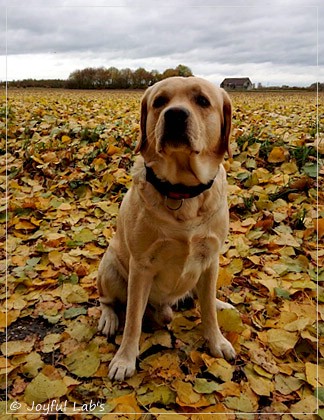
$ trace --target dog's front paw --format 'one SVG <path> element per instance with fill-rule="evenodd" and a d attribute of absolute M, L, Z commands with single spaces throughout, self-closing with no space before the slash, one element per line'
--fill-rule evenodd
<path fill-rule="evenodd" d="M 220 357 L 224 358 L 229 361 L 234 360 L 236 356 L 236 353 L 232 345 L 225 337 L 221 335 L 216 342 L 216 343 L 209 342 L 209 346 L 212 356 L 216 357 Z"/>
<path fill-rule="evenodd" d="M 115 312 L 112 307 L 105 304 L 101 304 L 101 307 L 102 311 L 98 326 L 98 330 L 109 337 L 110 337 L 116 334 L 118 327 L 119 323 L 117 314 Z"/>
<path fill-rule="evenodd" d="M 117 353 L 110 363 L 109 368 L 109 373 L 108 375 L 111 380 L 123 381 L 125 379 L 130 377 L 135 373 L 136 367 L 136 358 L 132 359 L 125 358 L 125 357 L 120 356 L 119 357 Z"/>

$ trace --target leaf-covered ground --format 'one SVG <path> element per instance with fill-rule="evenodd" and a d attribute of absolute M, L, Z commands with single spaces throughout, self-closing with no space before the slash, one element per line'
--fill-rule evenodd
<path fill-rule="evenodd" d="M 318 106 L 314 93 L 232 93 L 234 114 L 232 142 L 233 158 L 225 162 L 229 182 L 230 232 L 221 261 L 219 298 L 233 303 L 239 312 L 227 310 L 219 314 L 219 321 L 225 334 L 237 350 L 238 356 L 234 364 L 210 356 L 201 338 L 199 309 L 187 301 L 180 305 L 174 320 L 168 329 L 155 329 L 147 324 L 142 335 L 137 375 L 121 384 L 107 379 L 108 366 L 121 340 L 121 333 L 110 343 L 96 331 L 99 313 L 95 282 L 98 264 L 114 232 L 119 205 L 131 182 L 130 172 L 134 147 L 139 131 L 140 92 L 105 92 L 50 90 L 9 90 L 6 146 L 5 97 L 2 92 L 0 132 L 1 219 L 1 297 L 0 328 L 1 418 L 13 418 L 5 410 L 20 414 L 20 418 L 48 418 L 43 414 L 51 411 L 78 418 L 128 418 L 190 419 L 221 418 L 259 418 L 256 413 L 269 414 L 261 418 L 276 419 L 318 418 L 314 413 L 324 404 L 323 321 L 323 242 L 316 243 L 323 235 L 323 145 L 320 141 L 324 124 L 324 97 L 320 95 Z M 8 257 L 7 278 L 5 253 L 6 219 L 8 231 L 7 244 Z M 8 174 L 8 213 L 6 213 L 6 162 Z"/>

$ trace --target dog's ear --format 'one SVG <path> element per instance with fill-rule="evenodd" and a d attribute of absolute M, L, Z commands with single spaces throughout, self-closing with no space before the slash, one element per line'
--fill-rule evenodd
<path fill-rule="evenodd" d="M 141 105 L 140 126 L 140 137 L 138 141 L 135 149 L 135 153 L 141 152 L 144 148 L 146 144 L 147 140 L 146 134 L 146 130 L 147 110 L 147 105 L 149 89 L 147 89 L 141 101 Z"/>
<path fill-rule="evenodd" d="M 223 153 L 227 152 L 229 157 L 232 157 L 232 154 L 230 146 L 230 139 L 232 123 L 232 108 L 231 101 L 228 95 L 225 90 L 222 90 L 223 98 L 223 118 L 221 132 L 221 149 Z"/>

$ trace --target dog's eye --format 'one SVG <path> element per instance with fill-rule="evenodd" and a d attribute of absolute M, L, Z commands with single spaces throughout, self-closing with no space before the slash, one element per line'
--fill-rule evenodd
<path fill-rule="evenodd" d="M 153 107 L 155 108 L 159 108 L 165 105 L 168 101 L 167 97 L 163 96 L 160 96 L 156 97 L 153 103 Z"/>
<path fill-rule="evenodd" d="M 194 99 L 196 99 L 196 103 L 200 106 L 204 108 L 206 108 L 210 106 L 210 101 L 203 95 L 199 95 Z"/>

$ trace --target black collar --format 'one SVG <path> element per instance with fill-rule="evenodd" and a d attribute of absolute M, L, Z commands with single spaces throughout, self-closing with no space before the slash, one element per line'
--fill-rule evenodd
<path fill-rule="evenodd" d="M 208 189 L 213 185 L 214 179 L 213 179 L 206 184 L 200 184 L 196 186 L 187 186 L 183 184 L 171 184 L 170 182 L 159 179 L 151 168 L 145 165 L 146 171 L 146 181 L 150 182 L 155 188 L 159 193 L 168 198 L 178 200 L 186 199 L 195 197 L 199 195 Z"/>

